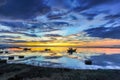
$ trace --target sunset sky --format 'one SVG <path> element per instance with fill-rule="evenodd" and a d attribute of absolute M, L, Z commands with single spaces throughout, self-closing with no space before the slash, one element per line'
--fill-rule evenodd
<path fill-rule="evenodd" d="M 120 0 L 0 0 L 0 47 L 3 46 L 54 46 L 76 46 L 80 47 L 85 46 L 119 46 L 120 48 L 120 12 L 119 8 L 120 4 Z"/>

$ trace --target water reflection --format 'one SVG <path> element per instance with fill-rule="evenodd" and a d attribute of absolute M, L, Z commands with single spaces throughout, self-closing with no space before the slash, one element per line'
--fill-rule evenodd
<path fill-rule="evenodd" d="M 119 53 L 120 52 L 120 48 L 73 48 L 77 50 L 76 52 L 79 53 L 101 53 L 110 54 Z M 37 52 L 45 51 L 47 49 L 52 51 L 53 52 L 67 52 L 68 48 L 69 47 L 29 47 L 28 50 L 29 48 L 31 52 L 35 52 L 39 51 Z M 21 48 L 11 48 L 8 50 L 13 51 L 18 51 L 16 52 L 22 51 L 26 48 L 23 47 Z"/>
<path fill-rule="evenodd" d="M 8 51 L 10 51 L 10 54 L 0 54 L 0 58 L 7 58 L 9 56 L 15 56 L 15 58 L 14 60 L 10 60 L 7 62 L 12 63 L 22 63 L 36 66 L 51 67 L 56 67 L 78 69 L 120 69 L 120 49 L 118 48 L 77 48 L 73 48 L 76 49 L 76 53 L 75 51 L 72 55 L 70 55 L 67 53 L 68 47 L 29 47 L 26 51 L 24 47 L 20 48 L 9 48 Z M 93 60 L 92 61 L 92 65 L 87 65 L 83 62 L 87 59 Z M 24 58 L 22 59 L 19 58 L 19 56 L 24 56 Z"/>

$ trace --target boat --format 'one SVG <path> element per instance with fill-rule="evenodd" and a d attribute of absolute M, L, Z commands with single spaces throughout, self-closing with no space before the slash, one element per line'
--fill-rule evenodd
<path fill-rule="evenodd" d="M 68 52 L 70 56 L 71 55 L 75 52 L 76 52 L 76 49 L 70 48 L 67 50 L 67 54 Z"/>
<path fill-rule="evenodd" d="M 0 54 L 8 54 L 10 52 L 6 49 L 0 49 Z"/>

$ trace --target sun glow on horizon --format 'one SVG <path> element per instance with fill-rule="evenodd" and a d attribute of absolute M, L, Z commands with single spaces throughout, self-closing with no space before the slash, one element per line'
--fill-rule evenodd
<path fill-rule="evenodd" d="M 23 46 L 69 46 L 67 47 L 72 46 L 80 47 L 89 46 L 87 47 L 92 46 L 109 46 L 107 47 L 112 46 L 120 46 L 120 40 L 108 39 L 104 39 L 106 40 L 99 40 L 84 42 L 86 41 L 64 41 L 66 42 L 62 41 L 64 42 L 60 41 L 62 42 L 53 41 L 49 42 L 50 41 L 46 42 L 37 42 L 39 41 L 35 42 L 23 42 L 19 43 L 21 42 L 17 43 L 13 43 L 16 45 Z"/>

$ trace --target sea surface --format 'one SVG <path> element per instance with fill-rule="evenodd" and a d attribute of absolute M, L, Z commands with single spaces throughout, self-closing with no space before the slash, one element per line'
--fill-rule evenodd
<path fill-rule="evenodd" d="M 120 48 L 79 48 L 73 47 L 73 48 L 78 50 L 71 55 L 68 54 L 67 51 L 70 48 L 68 47 L 27 47 L 31 49 L 31 50 L 24 51 L 23 49 L 19 48 L 10 48 L 8 49 L 9 53 L 5 54 L 0 54 L 0 58 L 3 59 L 7 59 L 9 64 L 18 63 L 26 64 L 29 65 L 38 66 L 47 67 L 62 68 L 79 69 L 120 69 Z M 93 62 L 92 63 L 91 65 L 87 65 L 85 64 L 85 60 L 89 60 Z M 8 58 L 9 56 L 13 56 L 15 57 L 14 60 L 9 60 Z M 24 58 L 20 58 L 17 56 L 24 56 Z M 45 51 L 45 49 L 49 49 L 51 51 Z M 24 48 L 23 46 L 22 48 Z"/>

